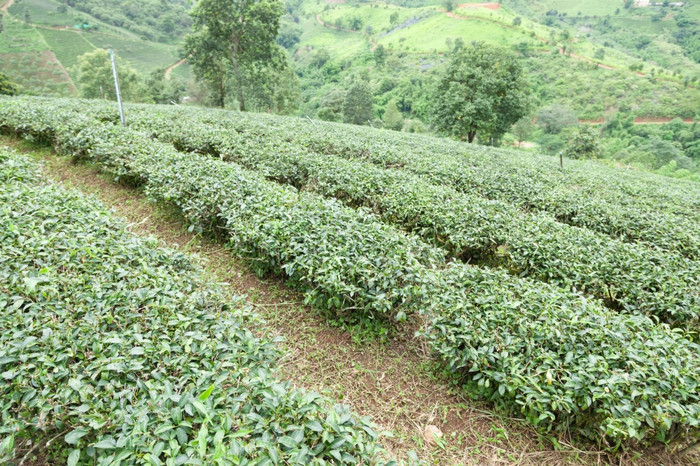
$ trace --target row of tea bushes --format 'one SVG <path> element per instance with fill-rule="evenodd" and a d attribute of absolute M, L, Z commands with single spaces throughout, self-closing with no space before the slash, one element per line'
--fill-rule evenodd
<path fill-rule="evenodd" d="M 598 302 L 546 284 L 515 278 L 503 271 L 483 269 L 459 263 L 436 265 L 430 254 L 411 263 L 421 281 L 410 275 L 397 284 L 407 299 L 386 305 L 402 312 L 407 301 L 421 303 L 416 308 L 425 313 L 427 325 L 423 333 L 434 350 L 474 394 L 507 406 L 544 430 L 564 431 L 585 436 L 607 446 L 645 444 L 697 435 L 700 422 L 700 347 L 685 337 L 683 332 L 658 324 L 643 316 L 610 312 Z M 4 128 L 31 135 L 33 123 L 38 117 L 37 129 L 54 126 L 53 135 L 45 134 L 58 148 L 88 159 L 139 184 L 154 198 L 180 207 L 191 221 L 226 236 L 244 255 L 252 251 L 274 271 L 286 273 L 289 260 L 317 253 L 299 240 L 307 234 L 297 229 L 286 231 L 287 225 L 299 225 L 301 220 L 288 221 L 301 215 L 323 216 L 308 209 L 312 199 L 320 209 L 332 204 L 343 210 L 337 225 L 332 215 L 325 217 L 319 228 L 335 229 L 352 211 L 338 204 L 276 185 L 232 164 L 191 154 L 183 154 L 132 131 L 106 125 L 76 115 L 51 102 L 32 99 L 4 99 L 0 108 L 0 121 Z M 345 261 L 344 245 L 319 247 L 330 262 L 318 270 L 308 270 L 308 279 L 334 272 L 340 277 L 354 273 L 356 263 Z M 277 192 L 287 207 L 274 216 L 267 215 L 272 195 Z M 360 265 L 378 263 L 386 267 L 388 258 L 376 258 L 377 249 L 367 249 Z M 380 292 L 363 298 L 375 302 L 372 307 L 381 309 L 379 302 L 395 299 Z M 348 290 L 340 287 L 334 290 L 339 301 L 347 299 Z M 32 114 L 32 119 L 21 118 L 23 108 Z M 237 191 L 226 194 L 231 186 Z M 290 244 L 293 252 L 286 256 Z M 347 310 L 363 312 L 364 308 Z"/>
<path fill-rule="evenodd" d="M 359 161 L 311 153 L 289 145 L 275 146 L 263 140 L 250 140 L 241 134 L 221 132 L 220 127 L 200 123 L 194 118 L 177 121 L 137 113 L 130 118 L 132 126 L 188 151 L 203 152 L 241 164 L 279 182 L 339 199 L 350 205 L 370 208 L 386 222 L 397 225 L 445 249 L 450 256 L 466 261 L 479 260 L 503 266 L 516 275 L 530 277 L 577 290 L 604 300 L 611 306 L 629 312 L 651 315 L 677 326 L 696 329 L 700 318 L 700 263 L 678 255 L 616 240 L 602 234 L 560 223 L 544 214 L 525 214 L 511 205 L 428 183 L 416 175 L 402 170 L 384 169 Z"/>
<path fill-rule="evenodd" d="M 34 183 L 28 160 L 19 155 L 0 152 L 0 329 L 0 460 L 9 461 L 35 443 L 53 439 L 47 460 L 72 464 L 258 464 L 262 462 L 293 464 L 368 463 L 378 460 L 377 435 L 370 424 L 315 394 L 295 390 L 275 376 L 277 352 L 271 343 L 254 336 L 247 328 L 261 324 L 242 301 L 225 302 L 222 289 L 204 280 L 201 271 L 180 253 L 160 248 L 155 240 L 136 238 L 96 202 L 77 193 Z"/>
<path fill-rule="evenodd" d="M 185 118 L 201 122 L 230 135 L 236 133 L 254 144 L 264 141 L 275 147 L 287 144 L 312 152 L 368 161 L 383 167 L 399 167 L 423 177 L 434 184 L 451 186 L 457 190 L 511 203 L 520 208 L 548 212 L 560 221 L 600 232 L 630 242 L 640 241 L 658 248 L 675 251 L 694 259 L 700 258 L 700 190 L 694 184 L 660 177 L 650 179 L 646 174 L 632 175 L 591 162 L 569 162 L 563 172 L 554 166 L 553 161 L 514 151 L 475 146 L 434 138 L 327 123 L 312 124 L 296 119 L 228 112 L 161 107 L 155 113 L 152 106 L 132 108 L 132 114 L 146 114 L 155 120 L 166 119 L 181 121 Z M 201 147 L 206 150 L 206 141 L 201 141 Z"/>

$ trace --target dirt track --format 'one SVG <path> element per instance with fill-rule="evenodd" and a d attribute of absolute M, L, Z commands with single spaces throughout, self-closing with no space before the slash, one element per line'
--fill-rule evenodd
<path fill-rule="evenodd" d="M 170 80 L 170 75 L 173 70 L 179 66 L 185 63 L 186 59 L 182 59 L 167 68 L 165 72 L 165 78 L 166 80 Z"/>
<path fill-rule="evenodd" d="M 1 7 L 0 8 L 4 13 L 7 13 L 8 8 L 14 4 L 15 0 L 9 0 L 8 2 Z"/>

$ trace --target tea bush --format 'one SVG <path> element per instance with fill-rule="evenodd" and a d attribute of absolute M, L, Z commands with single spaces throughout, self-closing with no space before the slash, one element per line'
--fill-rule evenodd
<path fill-rule="evenodd" d="M 51 101 L 36 99 L 1 99 L 0 124 L 6 130 L 49 141 L 62 150 L 96 162 L 105 169 L 142 186 L 152 198 L 178 206 L 193 225 L 220 235 L 263 270 L 283 273 L 307 291 L 317 305 L 363 314 L 369 310 L 379 316 L 389 312 L 401 321 L 407 311 L 422 311 L 428 324 L 421 333 L 439 357 L 475 396 L 494 401 L 522 414 L 541 430 L 573 432 L 614 450 L 618 445 L 643 446 L 658 441 L 667 443 L 698 435 L 700 420 L 700 347 L 682 330 L 659 324 L 644 316 L 618 313 L 607 309 L 598 301 L 561 288 L 510 275 L 505 271 L 442 261 L 439 251 L 380 222 L 367 211 L 352 209 L 309 193 L 278 185 L 234 164 L 192 154 L 184 154 L 133 131 L 113 126 L 108 115 L 105 124 L 84 115 L 90 111 L 77 102 L 72 110 Z"/>
<path fill-rule="evenodd" d="M 380 451 L 372 425 L 313 393 L 301 392 L 275 376 L 277 352 L 271 342 L 254 336 L 247 328 L 262 325 L 242 301 L 226 302 L 221 289 L 203 279 L 201 271 L 185 255 L 158 247 L 156 240 L 134 237 L 99 204 L 72 191 L 31 183 L 38 177 L 25 157 L 1 152 L 0 161 L 0 334 L 0 460 L 6 461 L 28 448 L 29 443 L 53 441 L 45 451 L 53 461 L 75 464 L 249 464 L 272 463 L 301 464 L 374 463 Z"/>
<path fill-rule="evenodd" d="M 276 144 L 227 131 L 225 126 L 215 122 L 201 123 L 194 116 L 184 122 L 159 115 L 157 107 L 144 107 L 151 112 L 137 113 L 131 117 L 132 127 L 143 130 L 188 151 L 203 152 L 242 164 L 263 174 L 270 179 L 339 199 L 350 205 L 370 208 L 387 223 L 395 224 L 447 250 L 450 256 L 466 261 L 479 260 L 504 266 L 516 275 L 527 276 L 579 290 L 604 300 L 612 307 L 655 316 L 666 322 L 691 328 L 697 327 L 700 316 L 700 264 L 682 256 L 616 240 L 596 232 L 563 224 L 544 214 L 526 214 L 506 202 L 489 200 L 477 195 L 459 192 L 449 187 L 432 185 L 414 174 L 398 169 L 384 169 L 364 162 L 308 152 L 294 143 Z"/>

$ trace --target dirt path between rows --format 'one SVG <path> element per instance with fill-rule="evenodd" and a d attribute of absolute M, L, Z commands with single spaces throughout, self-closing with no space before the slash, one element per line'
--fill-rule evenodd
<path fill-rule="evenodd" d="M 185 63 L 186 59 L 182 59 L 170 66 L 165 70 L 165 78 L 166 80 L 170 80 L 170 75 L 173 70 L 179 66 L 180 66 Z"/>
<path fill-rule="evenodd" d="M 358 414 L 369 416 L 383 429 L 391 432 L 392 436 L 383 438 L 382 443 L 393 457 L 406 461 L 409 450 L 429 464 L 451 465 L 478 464 L 488 465 L 505 464 L 602 464 L 612 460 L 603 454 L 592 450 L 582 451 L 570 446 L 564 438 L 559 438 L 560 450 L 556 451 L 527 424 L 495 413 L 489 404 L 474 402 L 459 394 L 439 374 L 431 363 L 430 350 L 413 335 L 420 324 L 405 325 L 388 343 L 355 343 L 347 333 L 329 325 L 327 320 L 313 309 L 303 305 L 303 297 L 278 279 L 258 277 L 219 242 L 189 233 L 184 223 L 172 212 L 148 202 L 140 191 L 120 186 L 91 166 L 74 164 L 67 157 L 56 157 L 50 150 L 40 149 L 39 154 L 46 166 L 45 171 L 50 179 L 99 198 L 129 223 L 130 230 L 139 235 L 154 235 L 163 243 L 189 253 L 195 253 L 204 260 L 208 272 L 215 281 L 229 283 L 231 294 L 244 295 L 266 321 L 266 329 L 257 329 L 259 333 L 270 332 L 284 337 L 286 355 L 280 363 L 282 375 L 296 386 L 321 392 L 348 405 Z M 682 464 L 667 454 L 650 452 L 639 458 L 626 452 L 614 460 L 615 464 L 634 465 Z M 422 438 L 425 425 L 436 425 L 444 434 L 445 448 L 428 446 Z M 14 139 L 0 135 L 0 145 L 8 144 L 23 150 L 38 151 Z"/>

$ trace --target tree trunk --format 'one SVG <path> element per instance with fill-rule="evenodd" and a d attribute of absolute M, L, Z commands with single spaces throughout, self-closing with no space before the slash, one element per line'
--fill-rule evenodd
<path fill-rule="evenodd" d="M 225 79 L 222 75 L 219 80 L 220 101 L 220 105 L 223 110 L 225 107 L 225 102 L 226 92 L 224 83 Z"/>
<path fill-rule="evenodd" d="M 476 135 L 476 131 L 469 131 L 468 134 L 468 142 L 471 143 L 472 143 Z"/>
<path fill-rule="evenodd" d="M 243 85 L 242 80 L 240 74 L 240 66 L 238 58 L 239 50 L 239 43 L 238 38 L 234 33 L 233 41 L 233 48 L 231 53 L 232 57 L 232 65 L 233 65 L 236 82 L 237 90 L 237 96 L 239 104 L 239 111 L 245 111 L 245 103 L 243 93 Z"/>

